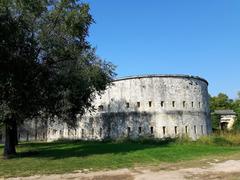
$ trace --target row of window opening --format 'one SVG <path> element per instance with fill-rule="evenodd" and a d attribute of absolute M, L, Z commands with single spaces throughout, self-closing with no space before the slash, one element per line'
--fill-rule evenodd
<path fill-rule="evenodd" d="M 163 135 L 167 135 L 167 133 L 168 127 L 164 126 L 162 126 L 162 133 Z M 179 133 L 179 128 L 178 126 L 174 126 L 174 131 L 175 135 L 178 135 Z M 184 133 L 187 134 L 189 133 L 189 126 L 184 126 Z M 130 136 L 130 135 L 132 132 L 132 131 L 131 127 L 127 127 L 127 135 Z M 197 126 L 195 125 L 194 124 L 193 129 L 194 134 L 197 134 L 198 132 Z M 140 125 L 140 127 L 138 127 L 138 134 L 141 135 L 143 130 L 143 129 Z M 103 128 L 100 128 L 99 135 L 101 138 L 103 135 Z M 81 136 L 84 137 L 85 137 L 85 129 L 81 129 Z M 153 135 L 154 133 L 154 129 L 151 125 L 150 130 L 150 134 Z M 201 124 L 200 129 L 201 134 L 204 134 L 203 124 L 202 126 Z M 108 136 L 110 136 L 111 132 L 111 128 L 108 128 L 107 131 Z M 95 131 L 93 127 L 91 130 L 91 135 L 94 136 Z M 72 135 L 70 134 L 71 130 L 68 130 L 68 136 Z M 76 137 L 77 133 L 77 132 L 76 129 L 74 134 Z M 60 135 L 64 135 L 61 133 L 62 131 L 60 130 Z"/>
<path fill-rule="evenodd" d="M 185 101 L 182 102 L 182 107 L 185 108 L 189 107 L 188 106 L 187 102 Z M 165 101 L 161 101 L 160 106 L 160 107 L 164 108 L 166 105 Z M 176 107 L 176 101 L 172 101 L 171 104 L 171 105 L 173 108 Z M 103 105 L 100 105 L 98 108 L 99 111 L 103 111 L 104 109 Z M 130 103 L 128 102 L 126 102 L 125 106 L 127 107 L 125 108 L 130 108 Z M 152 101 L 149 101 L 148 103 L 148 107 L 152 107 Z M 140 102 L 136 102 L 138 103 L 136 104 L 139 109 L 141 107 L 141 103 Z M 194 108 L 194 104 L 195 105 L 193 101 L 190 103 L 190 105 L 193 109 Z M 201 102 L 198 102 L 198 108 L 201 108 Z M 108 108 L 110 108 L 110 105 L 108 105 Z"/>

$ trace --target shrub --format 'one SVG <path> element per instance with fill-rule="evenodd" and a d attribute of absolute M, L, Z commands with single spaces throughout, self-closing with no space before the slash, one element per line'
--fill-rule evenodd
<path fill-rule="evenodd" d="M 240 133 L 234 132 L 217 132 L 219 133 L 215 133 L 209 136 L 204 136 L 197 140 L 197 143 L 199 143 L 215 145 L 227 146 L 240 145 Z"/>

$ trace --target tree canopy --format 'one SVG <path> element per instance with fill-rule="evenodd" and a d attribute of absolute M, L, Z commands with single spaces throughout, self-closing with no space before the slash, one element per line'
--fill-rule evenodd
<path fill-rule="evenodd" d="M 234 100 L 230 99 L 229 98 L 226 94 L 222 93 L 219 93 L 218 96 L 211 97 L 210 100 L 210 109 L 213 113 L 214 110 L 221 110 L 228 109 L 232 109 L 233 101 Z"/>
<path fill-rule="evenodd" d="M 114 76 L 114 66 L 110 63 L 101 59 L 96 55 L 95 50 L 87 40 L 90 25 L 95 22 L 89 12 L 89 5 L 77 0 L 1 0 L 0 3 L 0 100 L 0 121 L 5 127 L 6 137 L 4 155 L 15 154 L 15 144 L 17 125 L 36 116 L 43 115 L 49 118 L 57 116 L 62 120 L 72 126 L 74 126 L 77 120 L 76 115 L 84 113 L 86 109 L 91 108 L 91 104 L 96 94 L 104 91 L 111 82 Z"/>

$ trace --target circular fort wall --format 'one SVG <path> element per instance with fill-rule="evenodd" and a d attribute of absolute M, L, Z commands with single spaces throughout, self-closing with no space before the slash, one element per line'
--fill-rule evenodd
<path fill-rule="evenodd" d="M 105 132 L 105 136 L 107 134 L 113 138 L 118 138 L 122 136 L 129 136 L 134 137 L 151 135 L 157 138 L 160 138 L 170 136 L 181 136 L 186 134 L 194 139 L 200 137 L 198 136 L 209 134 L 211 130 L 210 121 L 208 97 L 208 82 L 201 78 L 192 76 L 180 75 L 151 75 L 147 76 L 139 76 L 123 78 L 115 80 L 112 86 L 108 88 L 102 96 L 96 99 L 95 105 L 97 106 L 99 112 L 96 116 L 98 121 L 102 122 L 103 127 L 108 127 L 109 132 Z"/>
<path fill-rule="evenodd" d="M 122 78 L 115 80 L 111 86 L 100 96 L 97 96 L 93 103 L 97 110 L 93 113 L 87 113 L 79 119 L 79 125 L 77 129 L 73 131 L 69 130 L 66 125 L 61 126 L 62 137 L 66 138 L 89 139 L 98 139 L 111 138 L 115 139 L 128 136 L 131 138 L 135 138 L 143 136 L 153 137 L 157 138 L 172 137 L 187 135 L 192 138 L 195 139 L 203 135 L 207 135 L 211 132 L 210 117 L 208 98 L 208 82 L 200 77 L 181 75 L 149 75 L 145 76 L 138 76 Z M 54 139 L 61 137 L 56 134 L 48 137 Z"/>

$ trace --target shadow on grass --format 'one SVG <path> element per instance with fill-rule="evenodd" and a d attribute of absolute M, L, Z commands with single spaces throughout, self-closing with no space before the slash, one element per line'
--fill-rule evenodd
<path fill-rule="evenodd" d="M 99 142 L 101 141 L 58 141 L 50 143 L 25 143 L 19 145 L 19 149 L 23 148 L 23 152 L 19 152 L 15 158 L 29 157 L 58 159 L 74 157 L 84 157 L 93 155 L 112 154 L 120 154 L 118 153 L 125 154 L 134 151 L 142 150 L 144 149 L 158 147 L 167 147 L 170 143 L 174 143 L 177 139 L 169 139 L 171 138 L 163 140 L 141 140 L 141 139 L 133 141 L 133 140 L 109 141 Z"/>

